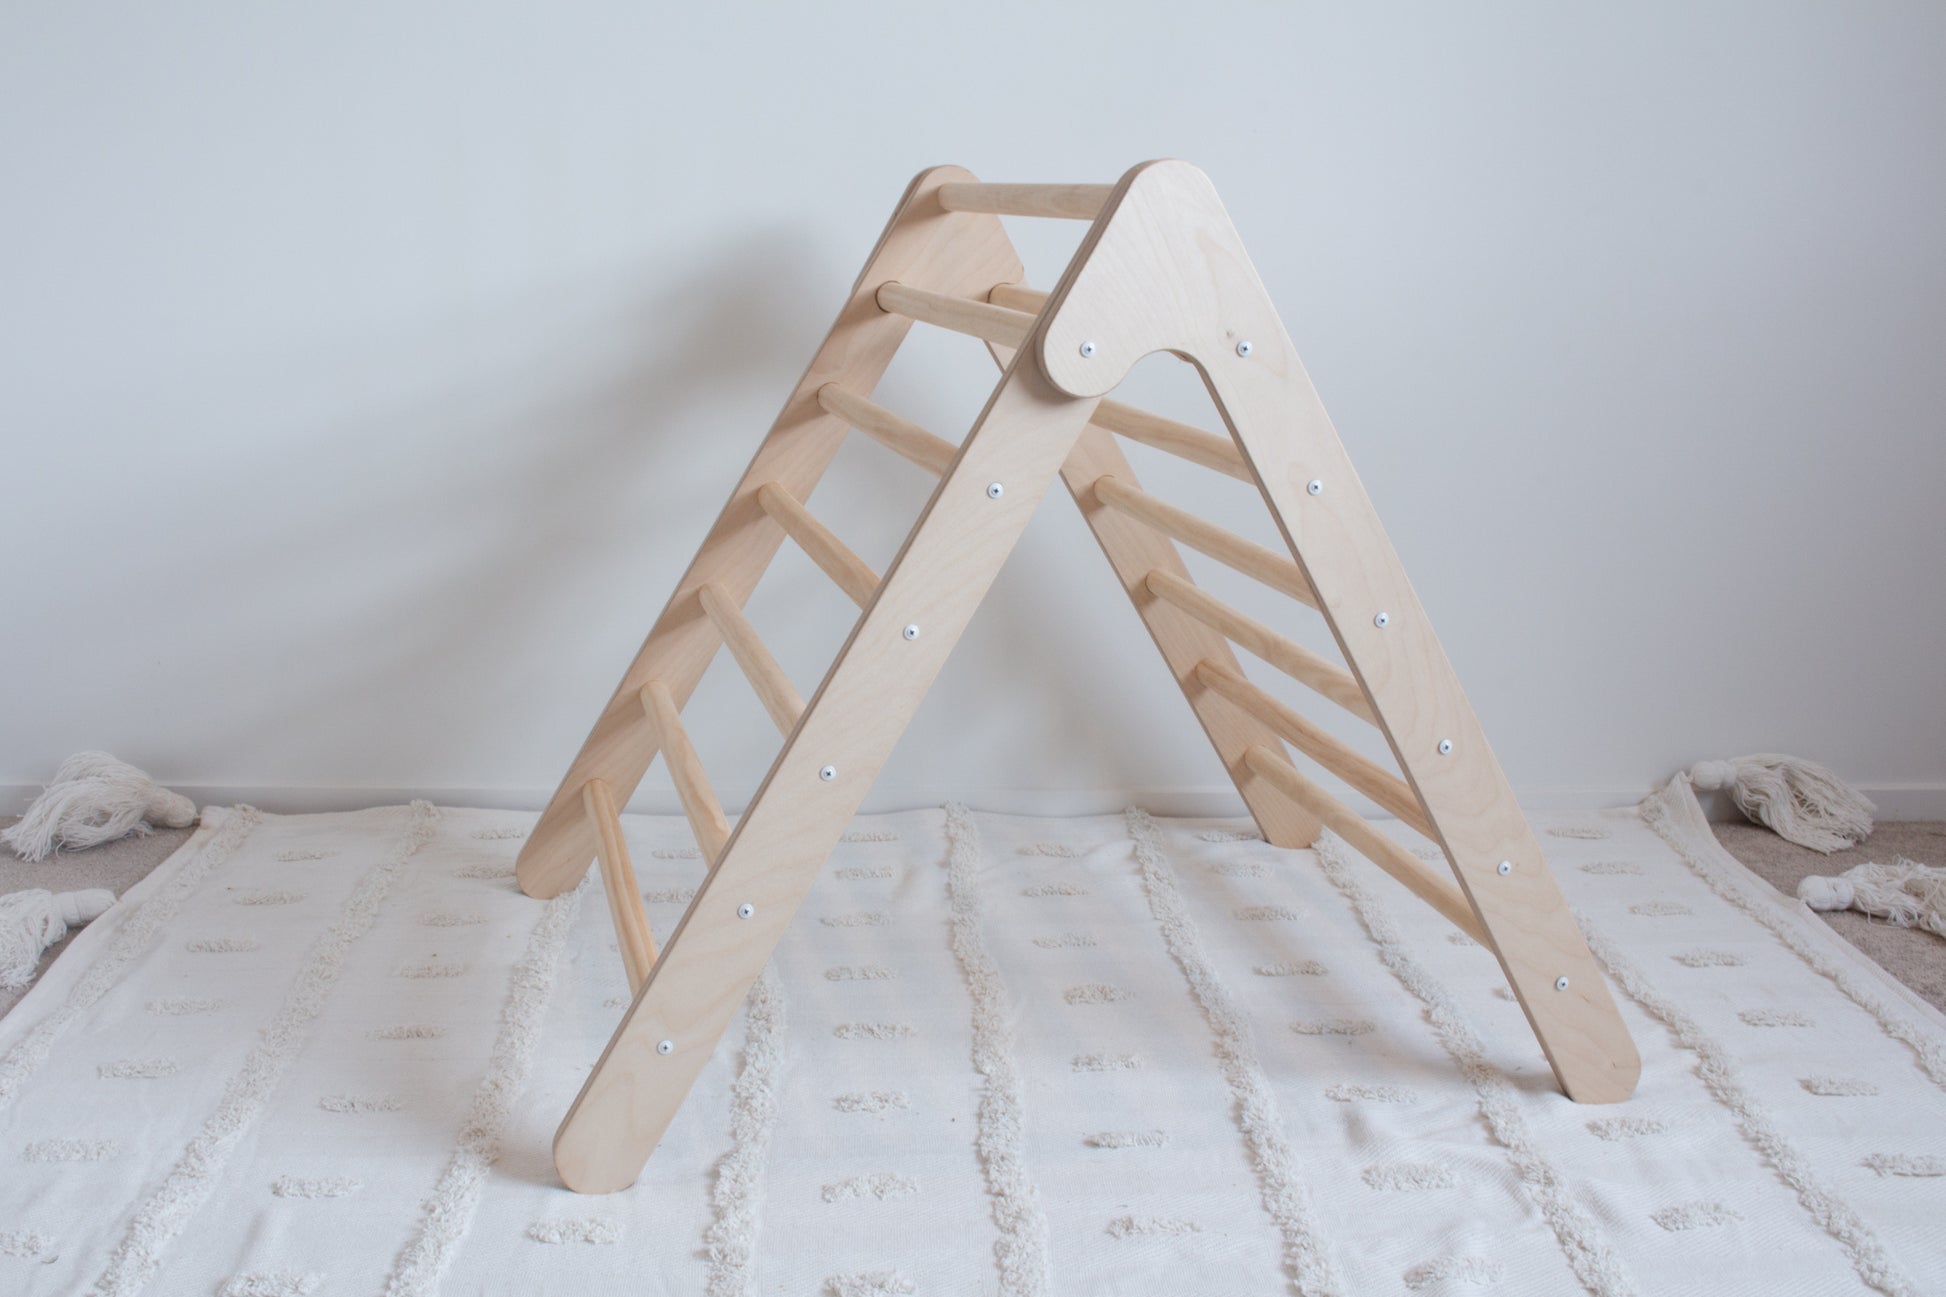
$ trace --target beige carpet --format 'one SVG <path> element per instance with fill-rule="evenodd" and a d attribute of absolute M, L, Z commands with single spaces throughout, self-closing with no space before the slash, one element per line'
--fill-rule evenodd
<path fill-rule="evenodd" d="M 145 877 L 192 835 L 193 827 L 177 830 L 160 830 L 146 836 L 131 837 L 82 852 L 66 853 L 36 864 L 20 860 L 9 850 L 0 847 L 0 894 L 40 888 L 58 892 L 104 887 L 119 896 Z M 0 1016 L 11 1010 L 30 988 L 0 989 Z M 66 949 L 76 934 L 71 933 L 43 956 L 36 978 Z M 0 817 L 0 827 L 13 824 L 18 817 Z"/>
<path fill-rule="evenodd" d="M 1901 856 L 1932 866 L 1946 865 L 1946 821 L 1881 822 L 1865 845 L 1826 856 L 1795 845 L 1758 826 L 1743 823 L 1711 825 L 1718 840 L 1733 857 L 1787 895 L 1794 896 L 1799 879 L 1812 874 L 1832 875 L 1866 862 L 1888 863 Z M 1891 974 L 1942 1011 L 1946 1011 L 1946 941 L 1925 931 L 1893 927 L 1852 910 L 1821 915 L 1835 930 Z"/>
<path fill-rule="evenodd" d="M 1827 857 L 1789 843 L 1767 830 L 1745 823 L 1717 823 L 1711 827 L 1730 854 L 1786 895 L 1794 895 L 1798 880 L 1812 873 L 1834 874 L 1866 861 L 1888 861 L 1901 855 L 1928 865 L 1946 864 L 1946 821 L 1881 822 L 1866 845 Z M 56 891 L 105 886 L 119 896 L 169 856 L 194 830 L 164 830 L 36 864 L 25 863 L 0 849 L 0 893 L 43 887 Z M 1946 942 L 1928 933 L 1891 927 L 1853 911 L 1822 916 L 1842 936 L 1930 1003 L 1946 1012 Z M 26 990 L 0 990 L 0 1017 L 10 1010 Z M 54 946 L 41 962 L 40 973 L 66 948 L 68 940 Z M 13 817 L 0 818 L 0 826 L 13 823 Z"/>

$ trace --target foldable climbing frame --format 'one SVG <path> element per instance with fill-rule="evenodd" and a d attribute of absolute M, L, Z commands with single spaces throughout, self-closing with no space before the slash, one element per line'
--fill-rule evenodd
<path fill-rule="evenodd" d="M 1304 848 L 1327 826 L 1496 956 L 1564 1091 L 1577 1102 L 1617 1102 L 1633 1092 L 1640 1062 L 1612 999 L 1380 523 L 1212 185 L 1196 167 L 1165 160 L 1132 168 L 1116 185 L 985 185 L 957 167 L 928 169 L 909 186 L 845 305 L 528 839 L 517 863 L 520 887 L 537 898 L 561 894 L 598 858 L 634 1000 L 556 1134 L 555 1164 L 570 1189 L 618 1191 L 637 1177 L 1056 474 L 1071 493 L 1268 842 Z M 851 429 L 863 432 L 941 479 L 899 552 L 882 577 L 840 542 L 803 503 Z M 740 609 L 787 536 L 863 610 L 807 705 Z M 914 321 L 984 339 L 1003 369 L 998 385 L 962 445 L 940 439 L 868 399 Z M 785 738 L 782 750 L 733 829 L 710 788 L 679 712 L 720 646 L 726 645 Z M 692 902 L 658 956 L 616 814 L 660 751 L 709 868 Z M 1153 497 L 1137 483 L 1116 437 L 1138 441 L 1259 487 L 1289 549 L 1279 554 Z M 1208 594 L 1189 578 L 1179 542 L 1252 577 L 1321 614 L 1351 668 L 1348 672 Z M 1140 358 L 1164 350 L 1191 362 L 1203 377 L 1231 436 L 1219 436 L 1104 399 Z M 1288 674 L 1383 733 L 1404 777 L 1373 763 L 1244 677 L 1233 644 Z M 1031 291 L 999 216 L 1066 217 L 1091 224 L 1053 291 Z M 1441 848 L 1450 878 L 1400 847 L 1292 764 L 1286 742 Z"/>

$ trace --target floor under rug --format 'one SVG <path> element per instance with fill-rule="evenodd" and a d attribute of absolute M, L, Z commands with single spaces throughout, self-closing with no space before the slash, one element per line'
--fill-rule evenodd
<path fill-rule="evenodd" d="M 545 903 L 520 896 L 509 875 L 530 815 L 414 806 L 314 817 L 211 810 L 195 837 L 78 939 L 0 1028 L 0 1292 L 15 1293 L 1210 1293 L 1922 1293 L 1946 1290 L 1946 1019 L 1720 851 L 1699 819 L 1647 824 L 1632 810 L 1532 818 L 1611 978 L 1646 1067 L 1635 1099 L 1595 1109 L 1562 1098 L 1490 956 L 1342 848 L 1284 853 L 1252 839 L 1243 825 L 1122 816 L 1051 821 L 932 810 L 857 820 L 638 1185 L 623 1194 L 583 1198 L 558 1187 L 548 1142 L 626 1004 L 622 969 L 598 886 Z M 631 817 L 625 822 L 657 932 L 671 930 L 702 871 L 681 820 Z"/>

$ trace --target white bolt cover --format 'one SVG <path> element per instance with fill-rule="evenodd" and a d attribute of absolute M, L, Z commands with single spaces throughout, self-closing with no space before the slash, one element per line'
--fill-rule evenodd
<path fill-rule="evenodd" d="M 993 499 L 999 499 L 1003 494 L 1004 488 L 1001 482 L 993 482 L 988 485 L 986 489 L 987 495 Z"/>
<path fill-rule="evenodd" d="M 668 1039 L 663 1039 L 658 1043 L 657 1048 L 658 1054 L 667 1055 L 672 1053 L 674 1049 L 674 1044 L 672 1040 Z"/>
<path fill-rule="evenodd" d="M 1096 352 L 1096 344 L 1092 341 L 1083 341 L 1079 347 L 1079 354 L 1084 358 L 1092 358 Z"/>
<path fill-rule="evenodd" d="M 1308 493 L 1314 496 L 1321 495 L 1323 488 L 1323 484 L 1321 479 L 1312 479 L 1307 485 L 1307 489 Z"/>
<path fill-rule="evenodd" d="M 1384 628 L 1389 625 L 1389 613 L 1385 612 L 1379 612 L 1374 618 L 1374 623 L 1377 627 Z"/>
<path fill-rule="evenodd" d="M 1507 860 L 1501 860 L 1497 867 L 1497 872 L 1502 876 L 1510 875 L 1513 869 L 1513 865 L 1511 861 Z"/>
<path fill-rule="evenodd" d="M 820 769 L 819 774 L 820 779 L 827 782 L 834 781 L 838 773 L 836 766 L 827 764 Z"/>
<path fill-rule="evenodd" d="M 1569 986 L 1569 979 L 1564 975 L 1557 978 L 1554 984 L 1556 991 L 1565 991 Z"/>
<path fill-rule="evenodd" d="M 737 915 L 743 919 L 748 919 L 754 915 L 755 911 L 755 907 L 750 903 L 746 902 L 738 906 Z"/>
<path fill-rule="evenodd" d="M 1442 755 L 1448 755 L 1453 751 L 1454 745 L 1451 739 L 1443 739 L 1439 741 L 1437 750 Z"/>
<path fill-rule="evenodd" d="M 902 633 L 905 640 L 910 641 L 916 640 L 919 636 L 920 630 L 919 626 L 915 623 L 906 625 Z"/>
<path fill-rule="evenodd" d="M 1248 358 L 1253 350 L 1253 346 L 1251 342 L 1247 340 L 1243 340 L 1236 343 L 1236 354 L 1240 357 Z"/>

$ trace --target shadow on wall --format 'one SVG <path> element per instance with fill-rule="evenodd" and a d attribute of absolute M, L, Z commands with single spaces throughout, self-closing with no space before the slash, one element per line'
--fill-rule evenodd
<path fill-rule="evenodd" d="M 829 285 L 806 286 L 810 260 L 781 233 L 715 255 L 651 300 L 626 305 L 597 338 L 582 331 L 538 336 L 529 303 L 497 307 L 483 329 L 515 321 L 514 363 L 481 367 L 476 346 L 434 396 L 267 441 L 255 458 L 204 468 L 201 489 L 216 507 L 171 541 L 171 557 L 201 575 L 192 617 L 150 637 L 160 651 L 144 673 L 204 696 L 222 691 L 229 666 L 287 658 L 280 688 L 252 711 L 250 724 L 197 733 L 187 761 L 217 760 L 257 782 L 281 769 L 361 769 L 375 785 L 414 785 L 425 770 L 469 770 L 468 754 L 490 735 L 502 743 L 533 690 L 556 695 L 573 681 L 510 677 L 516 663 L 560 661 L 601 604 L 620 602 L 633 629 L 627 647 L 598 645 L 604 671 L 617 676 L 771 416 L 752 429 L 725 393 L 780 400 L 818 328 L 805 306 L 833 296 Z M 566 760 L 584 731 L 536 736 Z M 607 571 L 626 571 L 629 584 L 588 593 Z M 423 717 L 416 733 L 386 726 L 386 715 Z M 453 344 L 443 334 L 426 342 L 436 362 Z M 602 698 L 576 696 L 590 722 Z"/>
<path fill-rule="evenodd" d="M 184 784 L 303 786 L 310 771 L 356 771 L 360 788 L 446 787 L 527 795 L 558 778 L 829 323 L 845 285 L 783 226 L 681 266 L 681 255 L 606 283 L 565 285 L 369 340 L 271 338 L 267 359 L 231 383 L 239 399 L 207 414 L 242 451 L 198 463 L 156 565 L 198 575 L 187 612 L 165 596 L 141 611 L 139 676 L 168 727 L 162 759 L 107 734 L 101 740 Z M 1189 748 L 1211 788 L 1225 777 L 1064 488 L 1056 482 L 1030 530 L 1058 527 L 1062 540 L 1031 563 L 1014 554 L 888 766 L 907 787 L 1128 787 L 1151 783 L 1156 751 Z M 875 446 L 845 456 L 812 504 L 881 571 L 932 488 L 932 479 Z M 807 699 L 848 632 L 857 611 L 788 544 L 752 615 Z M 775 756 L 776 736 L 738 678 L 728 682 L 724 722 L 696 735 L 726 806 L 740 806 Z M 996 374 L 969 342 L 950 359 L 971 385 L 962 393 L 928 363 L 919 386 L 953 412 L 937 426 L 961 436 Z M 119 605 L 152 575 L 116 569 L 51 616 L 76 615 L 83 599 Z M 277 681 L 240 701 L 234 681 Z M 639 298 L 628 290 L 643 281 L 664 286 Z"/>

